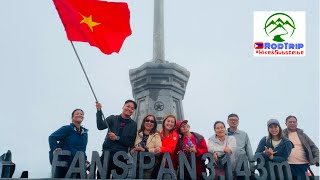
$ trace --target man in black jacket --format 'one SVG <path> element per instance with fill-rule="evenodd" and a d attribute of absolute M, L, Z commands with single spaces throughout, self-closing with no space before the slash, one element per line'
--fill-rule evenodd
<path fill-rule="evenodd" d="M 111 169 L 116 169 L 119 174 L 122 169 L 114 165 L 113 161 L 113 157 L 116 152 L 121 151 L 128 152 L 129 148 L 133 146 L 136 136 L 137 130 L 137 126 L 136 122 L 131 119 L 131 116 L 137 107 L 136 101 L 130 100 L 126 100 L 122 109 L 122 113 L 119 115 L 111 115 L 104 120 L 103 121 L 102 114 L 101 110 L 102 106 L 99 102 L 96 102 L 97 114 L 96 112 L 97 127 L 99 130 L 103 130 L 109 127 L 107 135 L 103 144 L 103 151 L 109 151 L 110 153 L 109 160 L 109 164 L 107 174 L 107 178 L 111 177 L 110 176 Z M 103 152 L 101 159 L 103 160 L 104 154 Z"/>

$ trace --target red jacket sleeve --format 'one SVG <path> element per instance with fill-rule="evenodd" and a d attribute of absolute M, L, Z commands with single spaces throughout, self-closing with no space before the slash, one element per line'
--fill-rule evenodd
<path fill-rule="evenodd" d="M 177 141 L 178 143 L 179 136 L 177 132 L 175 131 L 173 131 L 172 134 L 172 136 L 168 139 L 167 140 L 162 142 L 161 153 L 170 152 L 168 153 L 173 154 L 176 147 Z"/>
<path fill-rule="evenodd" d="M 196 157 L 202 156 L 204 154 L 208 152 L 208 150 L 206 142 L 204 138 L 203 137 L 201 141 L 198 145 L 197 147 L 196 145 L 197 154 L 196 152 Z"/>

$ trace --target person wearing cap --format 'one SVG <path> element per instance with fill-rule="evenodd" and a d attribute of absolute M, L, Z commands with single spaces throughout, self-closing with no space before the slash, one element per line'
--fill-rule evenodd
<path fill-rule="evenodd" d="M 287 128 L 283 130 L 283 132 L 284 136 L 290 139 L 293 143 L 295 148 L 293 148 L 291 153 L 288 158 L 288 162 L 293 176 L 293 179 L 298 179 L 298 175 L 304 178 L 307 171 L 309 165 L 315 165 L 319 166 L 319 150 L 318 148 L 312 140 L 304 133 L 302 129 L 297 128 L 298 123 L 297 122 L 297 118 L 291 115 L 286 118 L 286 124 Z"/>
<path fill-rule="evenodd" d="M 287 138 L 283 136 L 281 127 L 278 120 L 274 119 L 270 119 L 267 123 L 268 131 L 269 135 L 262 138 L 260 141 L 256 151 L 255 154 L 260 154 L 267 160 L 280 163 L 287 160 L 290 154 L 293 147 L 293 145 L 291 141 Z"/>
<path fill-rule="evenodd" d="M 208 150 L 206 142 L 203 136 L 197 133 L 193 132 L 190 131 L 190 127 L 188 123 L 188 120 L 181 120 L 176 123 L 176 128 L 179 134 L 179 138 L 175 151 L 174 166 L 177 167 L 178 163 L 178 154 L 181 153 L 185 153 L 185 154 L 189 161 L 189 163 L 191 163 L 190 159 L 191 157 L 191 153 L 195 153 L 196 161 L 196 175 L 200 180 L 202 177 L 202 172 L 206 172 L 205 162 L 201 159 L 202 155 L 208 152 Z M 190 179 L 190 177 L 186 170 L 185 171 L 185 175 L 186 179 Z"/>
<path fill-rule="evenodd" d="M 239 122 L 239 118 L 237 114 L 236 114 L 233 113 L 228 116 L 228 121 L 229 127 L 227 130 L 227 132 L 228 136 L 232 136 L 235 137 L 237 146 L 235 153 L 234 152 L 237 161 L 237 157 L 242 156 L 244 156 L 248 158 L 250 170 L 253 175 L 254 171 L 254 166 L 255 166 L 254 162 L 254 158 L 252 149 L 249 137 L 247 133 L 243 131 L 238 129 Z"/>
<path fill-rule="evenodd" d="M 221 160 L 226 154 L 230 156 L 231 162 L 233 168 L 234 170 L 235 160 L 235 154 L 237 146 L 236 140 L 234 136 L 229 136 L 226 134 L 226 130 L 225 125 L 222 121 L 216 121 L 214 124 L 214 128 L 215 134 L 208 139 L 208 151 L 213 154 L 213 155 L 215 162 L 215 179 L 218 179 L 218 176 L 225 175 L 223 167 L 219 164 L 219 160 Z"/>
<path fill-rule="evenodd" d="M 107 174 L 107 179 L 109 178 L 112 169 L 116 169 L 118 174 L 122 173 L 122 169 L 114 165 L 113 161 L 113 157 L 116 152 L 121 151 L 128 152 L 130 147 L 134 146 L 137 130 L 137 124 L 131 117 L 137 107 L 136 101 L 131 100 L 126 100 L 122 108 L 122 113 L 119 115 L 111 115 L 104 120 L 102 116 L 103 116 L 101 109 L 102 107 L 101 103 L 96 102 L 96 107 L 97 111 L 96 115 L 97 129 L 102 130 L 109 128 L 107 135 L 103 144 L 103 152 L 108 151 L 110 152 L 108 169 Z M 101 157 L 103 163 L 104 152 Z"/>

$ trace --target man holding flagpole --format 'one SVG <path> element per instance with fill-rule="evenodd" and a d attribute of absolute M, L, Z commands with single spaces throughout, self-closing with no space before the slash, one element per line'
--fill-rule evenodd
<path fill-rule="evenodd" d="M 113 157 L 116 152 L 121 151 L 128 152 L 129 148 L 133 147 L 136 136 L 137 130 L 137 126 L 136 122 L 131 119 L 131 116 L 134 112 L 137 107 L 136 101 L 131 100 L 126 100 L 122 109 L 122 113 L 119 115 L 111 115 L 104 120 L 103 115 L 101 110 L 102 106 L 100 102 L 96 102 L 97 113 L 96 114 L 97 127 L 100 131 L 108 128 L 108 132 L 103 145 L 103 153 L 100 159 L 104 159 L 104 151 L 109 151 L 110 152 L 108 169 L 106 178 L 108 179 L 110 177 L 110 173 L 112 169 L 116 169 L 118 174 L 123 173 L 119 171 L 123 170 L 122 169 L 114 165 L 113 161 Z"/>
<path fill-rule="evenodd" d="M 52 0 L 55 6 L 66 32 L 68 40 L 70 40 L 72 46 L 81 66 L 96 101 L 97 115 L 97 128 L 100 130 L 109 129 L 103 145 L 103 153 L 101 159 L 104 159 L 104 151 L 110 151 L 108 169 L 106 178 L 110 178 L 110 173 L 112 169 L 116 169 L 118 173 L 122 170 L 113 164 L 113 157 L 116 152 L 121 151 L 128 152 L 129 148 L 133 146 L 135 140 L 137 129 L 137 123 L 130 118 L 137 106 L 136 102 L 132 100 L 128 100 L 125 102 L 120 115 L 112 115 L 106 118 L 104 116 L 101 110 L 102 106 L 98 101 L 78 54 L 74 46 L 73 41 L 83 42 L 87 42 L 92 46 L 99 48 L 101 52 L 106 54 L 119 53 L 119 52 L 124 41 L 132 33 L 130 25 L 130 12 L 127 3 L 123 2 L 111 2 L 96 0 Z"/>

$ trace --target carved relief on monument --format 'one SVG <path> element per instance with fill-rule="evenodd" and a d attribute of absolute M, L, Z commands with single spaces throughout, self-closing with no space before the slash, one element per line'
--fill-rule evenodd
<path fill-rule="evenodd" d="M 173 78 L 173 85 L 177 87 L 179 87 L 183 89 L 185 88 L 185 84 L 183 82 L 176 78 Z"/>
<path fill-rule="evenodd" d="M 147 78 L 143 78 L 134 82 L 134 87 L 136 87 L 146 84 L 147 80 Z"/>
<path fill-rule="evenodd" d="M 136 111 L 137 112 L 139 112 L 137 116 L 136 117 L 135 121 L 137 122 L 137 127 L 140 128 L 141 126 L 142 119 L 146 116 L 148 112 L 147 113 L 148 108 L 147 105 L 146 96 L 142 97 L 137 100 L 138 107 Z"/>
<path fill-rule="evenodd" d="M 180 103 L 179 99 L 172 97 L 173 101 L 172 114 L 175 115 L 178 120 L 181 120 L 182 119 L 181 114 L 182 116 L 182 113 L 180 109 L 181 106 Z"/>
<path fill-rule="evenodd" d="M 168 84 L 169 82 L 169 77 L 151 77 L 151 83 L 154 84 Z"/>
<path fill-rule="evenodd" d="M 156 103 L 155 101 L 154 108 L 156 111 L 162 111 L 164 108 L 164 103 L 161 101 L 157 101 Z"/>

